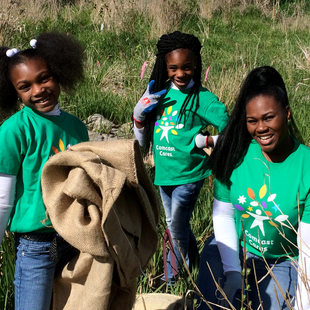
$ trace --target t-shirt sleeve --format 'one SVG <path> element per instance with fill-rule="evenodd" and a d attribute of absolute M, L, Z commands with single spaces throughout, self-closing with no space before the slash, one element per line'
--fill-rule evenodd
<path fill-rule="evenodd" d="M 205 108 L 203 112 L 203 116 L 206 121 L 210 124 L 215 127 L 220 131 L 222 131 L 225 127 L 228 121 L 228 115 L 227 110 L 224 104 L 218 100 L 217 96 L 216 96 L 212 93 L 208 92 L 201 96 L 200 100 L 202 101 L 201 104 L 205 104 Z M 205 103 L 202 102 L 205 101 Z"/>
<path fill-rule="evenodd" d="M 231 202 L 230 197 L 230 191 L 226 185 L 222 183 L 218 180 L 215 177 L 214 182 L 214 197 L 218 200 L 224 202 Z"/>
<path fill-rule="evenodd" d="M 85 142 L 88 141 L 89 141 L 88 129 L 87 128 L 84 124 L 83 122 L 84 128 L 84 138 L 83 138 Z"/>
<path fill-rule="evenodd" d="M 85 142 L 89 141 L 88 129 L 87 128 L 83 121 L 71 114 L 67 113 L 68 120 L 71 122 L 72 126 L 74 126 L 75 133 L 80 141 L 81 142 Z M 73 130 L 73 127 L 70 129 Z"/>
<path fill-rule="evenodd" d="M 0 131 L 0 141 L 1 145 L 0 160 L 0 173 L 12 175 L 17 175 L 19 171 L 24 155 L 24 147 L 25 143 L 23 140 L 25 135 L 23 133 L 18 124 L 5 123 L 1 124 Z"/>

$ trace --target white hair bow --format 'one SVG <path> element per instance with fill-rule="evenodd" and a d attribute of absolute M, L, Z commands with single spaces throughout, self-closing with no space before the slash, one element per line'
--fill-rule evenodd
<path fill-rule="evenodd" d="M 6 56 L 8 57 L 12 57 L 19 52 L 18 49 L 14 48 L 10 49 L 9 48 L 6 52 Z"/>
<path fill-rule="evenodd" d="M 30 46 L 33 48 L 36 48 L 37 40 L 36 39 L 32 39 L 30 42 Z"/>

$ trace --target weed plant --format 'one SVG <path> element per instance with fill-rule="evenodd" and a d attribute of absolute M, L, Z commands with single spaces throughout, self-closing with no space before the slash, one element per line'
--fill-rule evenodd
<path fill-rule="evenodd" d="M 310 91 L 310 2 L 306 0 L 228 0 L 161 0 L 157 1 L 139 0 L 45 0 L 1 0 L 0 13 L 0 44 L 21 49 L 28 47 L 30 39 L 35 38 L 40 32 L 55 30 L 66 32 L 81 41 L 85 47 L 86 61 L 85 78 L 73 95 L 62 94 L 60 100 L 62 107 L 85 121 L 92 114 L 99 113 L 117 124 L 130 123 L 133 108 L 146 87 L 155 59 L 156 43 L 161 34 L 177 30 L 197 35 L 202 42 L 203 84 L 214 93 L 231 109 L 243 79 L 251 69 L 257 66 L 266 65 L 274 66 L 282 75 L 286 84 L 294 116 L 306 144 L 310 145 L 309 113 Z M 194 287 L 187 273 L 172 287 L 157 284 L 157 279 L 163 274 L 162 237 L 165 227 L 163 210 L 158 231 L 160 237 L 158 249 L 138 283 L 138 292 L 148 292 L 167 291 L 177 294 L 183 294 Z M 206 239 L 212 232 L 211 212 L 212 196 L 212 180 L 207 178 L 192 217 L 192 227 L 198 241 L 200 251 Z M 0 249 L 0 309 L 12 309 L 13 291 L 12 287 L 14 259 L 12 237 L 4 239 Z M 140 78 L 141 65 L 147 61 L 144 77 Z M 1 112 L 0 123 L 10 115 Z M 197 269 L 193 269 L 191 277 L 196 280 Z M 205 72 L 209 66 L 209 73 L 205 81 Z"/>

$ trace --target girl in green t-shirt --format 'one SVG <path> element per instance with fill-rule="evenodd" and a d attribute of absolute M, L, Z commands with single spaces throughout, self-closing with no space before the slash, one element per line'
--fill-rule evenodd
<path fill-rule="evenodd" d="M 165 278 L 170 284 L 174 282 L 182 264 L 181 251 L 189 266 L 197 262 L 198 254 L 195 238 L 190 227 L 190 219 L 204 180 L 210 173 L 206 166 L 208 156 L 203 149 L 209 146 L 213 146 L 213 138 L 201 133 L 208 125 L 216 126 L 221 131 L 224 127 L 228 119 L 226 109 L 223 103 L 219 102 L 217 97 L 201 85 L 201 75 L 202 67 L 200 51 L 202 46 L 197 37 L 177 31 L 166 35 L 162 35 L 157 44 L 158 52 L 156 56 L 156 60 L 147 89 L 135 107 L 133 115 L 135 135 L 141 146 L 148 146 L 151 141 L 155 165 L 155 184 L 159 186 L 163 206 L 165 210 L 167 226 L 171 234 L 174 251 L 176 258 L 176 264 L 173 263 L 173 256 L 171 250 L 168 257 L 167 270 L 165 267 Z"/>
<path fill-rule="evenodd" d="M 239 310 L 242 289 L 245 296 L 243 307 L 251 305 L 252 309 L 262 308 L 267 310 L 280 309 L 309 309 L 310 243 L 310 148 L 302 144 L 300 135 L 293 119 L 284 82 L 280 74 L 273 67 L 266 66 L 253 69 L 244 81 L 227 126 L 220 135 L 209 162 L 216 178 L 215 183 L 213 211 L 213 222 L 215 239 L 208 240 L 201 255 L 198 284 L 207 301 L 230 308 L 232 303 Z M 223 291 L 217 289 L 206 263 L 208 263 L 214 277 L 220 284 Z M 199 309 L 208 309 L 207 305 L 203 303 Z"/>
<path fill-rule="evenodd" d="M 0 154 L 0 243 L 9 221 L 9 229 L 14 232 L 16 252 L 15 275 L 15 310 L 26 309 L 48 309 L 51 301 L 53 282 L 56 262 L 51 252 L 51 245 L 56 236 L 56 232 L 52 227 L 50 221 L 46 219 L 46 210 L 43 202 L 40 182 L 42 169 L 49 157 L 73 144 L 88 140 L 87 128 L 80 120 L 60 109 L 58 104 L 58 100 L 61 88 L 68 91 L 73 89 L 76 84 L 83 77 L 83 49 L 79 43 L 69 36 L 54 32 L 40 34 L 37 40 L 30 40 L 31 48 L 19 51 L 14 48 L 0 47 L 0 107 L 5 110 L 16 111 L 20 101 L 25 106 L 3 123 L 0 128 L 0 143 L 2 147 Z"/>

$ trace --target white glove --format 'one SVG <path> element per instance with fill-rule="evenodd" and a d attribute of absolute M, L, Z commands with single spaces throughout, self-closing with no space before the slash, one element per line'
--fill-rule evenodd
<path fill-rule="evenodd" d="M 145 127 L 139 128 L 137 127 L 135 121 L 134 123 L 134 134 L 136 139 L 139 143 L 139 145 L 143 147 L 144 146 L 145 134 Z"/>
<path fill-rule="evenodd" d="M 206 148 L 208 143 L 208 135 L 204 135 L 200 133 L 196 135 L 195 139 L 195 143 L 196 147 L 200 149 L 202 148 Z"/>
<path fill-rule="evenodd" d="M 242 276 L 240 272 L 234 271 L 230 271 L 225 273 L 225 281 L 222 289 L 226 295 L 227 299 L 223 297 L 220 301 L 220 305 L 224 307 L 230 308 L 229 304 L 227 300 L 228 299 L 235 307 L 236 305 L 236 298 L 241 300 L 242 280 Z"/>
<path fill-rule="evenodd" d="M 147 88 L 145 92 L 136 105 L 134 109 L 133 116 L 134 120 L 138 121 L 139 122 L 143 122 L 145 119 L 145 115 L 151 111 L 158 105 L 159 99 L 162 95 L 166 93 L 167 91 L 168 90 L 164 89 L 155 93 L 152 93 L 152 89 L 154 85 L 155 81 L 156 80 L 151 80 L 149 83 Z"/>
<path fill-rule="evenodd" d="M 208 147 L 214 148 L 218 139 L 218 135 L 214 136 L 210 136 L 210 133 L 208 132 L 207 131 L 205 135 L 200 133 L 196 135 L 195 139 L 195 143 L 196 147 L 201 149 L 202 148 L 210 148 Z"/>

